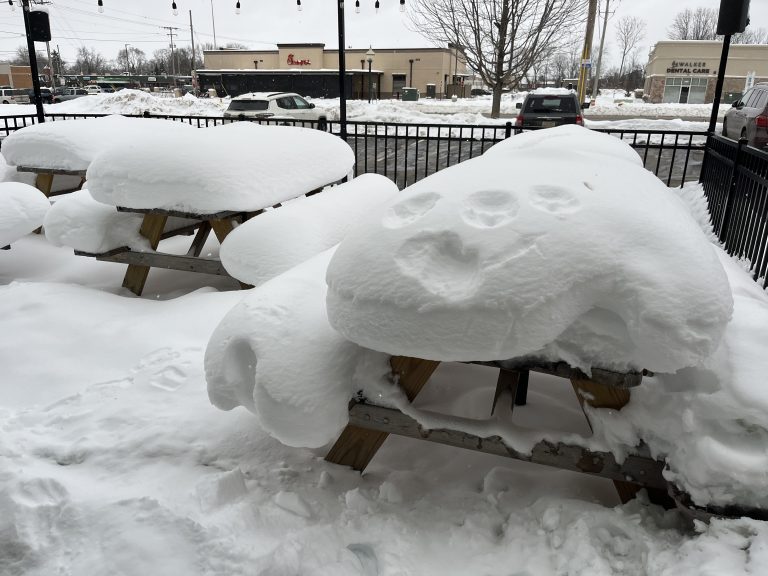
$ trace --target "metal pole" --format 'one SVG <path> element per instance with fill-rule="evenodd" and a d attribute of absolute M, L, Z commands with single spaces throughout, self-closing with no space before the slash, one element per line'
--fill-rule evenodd
<path fill-rule="evenodd" d="M 595 23 L 597 11 L 597 0 L 589 0 L 589 7 L 586 32 L 585 36 L 580 65 L 580 71 L 578 89 L 578 97 L 580 103 L 584 103 L 587 91 L 587 85 L 589 77 L 589 68 L 584 62 L 590 60 L 592 43 L 593 39 Z"/>
<path fill-rule="evenodd" d="M 708 131 L 712 134 L 714 133 L 716 126 L 718 113 L 726 68 L 731 40 L 731 35 L 729 34 L 724 36 L 721 56 L 712 109 Z"/>
<path fill-rule="evenodd" d="M 129 55 L 128 46 L 129 46 L 126 42 L 125 46 L 126 60 L 126 73 L 130 75 L 130 66 Z"/>
<path fill-rule="evenodd" d="M 368 102 L 371 103 L 372 97 L 372 75 L 371 71 L 372 61 L 371 59 L 368 59 Z"/>
<path fill-rule="evenodd" d="M 338 57 L 339 63 L 338 68 L 339 74 L 340 124 L 340 137 L 346 141 L 347 133 L 346 100 L 346 78 L 345 55 L 345 41 L 344 0 L 337 0 L 337 15 L 338 37 L 339 44 L 338 51 Z"/>
<path fill-rule="evenodd" d="M 213 4 L 213 0 L 211 0 L 211 11 L 212 25 L 214 44 L 214 49 L 217 49 L 217 45 L 215 27 L 215 22 Z"/>
<path fill-rule="evenodd" d="M 192 62 L 191 66 L 190 75 L 193 75 L 196 65 L 196 55 L 194 37 L 194 33 L 192 19 L 192 12 L 193 11 L 189 10 L 190 28 L 191 39 L 192 51 Z"/>
<path fill-rule="evenodd" d="M 409 87 L 413 87 L 412 79 L 413 77 L 413 67 L 414 59 L 409 59 L 410 68 L 409 73 Z"/>
<path fill-rule="evenodd" d="M 595 100 L 599 91 L 599 84 L 603 51 L 604 51 L 604 45 L 608 19 L 609 15 L 609 8 L 610 0 L 606 0 L 605 13 L 603 23 L 603 28 L 601 32 L 601 37 L 600 44 L 595 72 L 595 79 L 592 88 L 592 96 Z"/>
<path fill-rule="evenodd" d="M 36 56 L 35 45 L 31 35 L 29 17 L 30 7 L 29 0 L 22 0 L 24 22 L 29 55 L 30 69 L 32 77 L 33 89 L 38 123 L 44 123 L 45 119 L 41 95 L 38 69 Z"/>

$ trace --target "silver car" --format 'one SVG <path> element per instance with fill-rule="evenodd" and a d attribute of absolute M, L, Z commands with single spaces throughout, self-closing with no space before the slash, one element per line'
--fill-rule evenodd
<path fill-rule="evenodd" d="M 746 138 L 749 145 L 759 148 L 768 147 L 768 83 L 761 83 L 753 86 L 738 100 L 733 103 L 731 108 L 726 112 L 723 124 L 723 136 L 735 139 Z"/>
<path fill-rule="evenodd" d="M 296 120 L 315 121 L 326 115 L 316 110 L 314 104 L 308 102 L 298 94 L 286 92 L 254 92 L 241 95 L 233 98 L 224 114 L 224 118 L 252 118 L 270 120 L 292 119 Z"/>

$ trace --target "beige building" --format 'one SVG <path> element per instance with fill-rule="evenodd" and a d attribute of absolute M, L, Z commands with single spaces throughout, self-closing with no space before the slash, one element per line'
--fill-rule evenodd
<path fill-rule="evenodd" d="M 10 86 L 14 88 L 21 88 L 23 89 L 32 88 L 32 78 L 30 66 L 20 66 L 4 63 L 0 63 L 0 85 L 5 86 Z"/>
<path fill-rule="evenodd" d="M 326 49 L 324 44 L 278 44 L 276 50 L 204 50 L 204 69 L 197 71 L 199 87 L 204 90 L 211 87 L 224 94 L 235 95 L 249 91 L 276 90 L 292 91 L 312 97 L 339 97 L 337 49 Z M 346 86 L 347 97 L 368 99 L 369 78 L 372 98 L 383 99 L 400 97 L 403 87 L 416 87 L 422 96 L 441 97 L 455 93 L 460 96 L 469 95 L 471 75 L 460 51 L 452 48 L 429 48 L 397 49 L 372 47 L 374 53 L 370 67 L 367 61 L 369 48 L 351 49 L 345 50 Z"/>
<path fill-rule="evenodd" d="M 658 42 L 651 51 L 646 69 L 645 93 L 652 103 L 711 103 L 714 99 L 715 88 L 722 48 L 721 41 L 692 41 L 666 41 Z M 722 98 L 724 102 L 730 102 L 736 99 L 753 83 L 768 82 L 768 45 L 731 45 L 725 75 Z"/>

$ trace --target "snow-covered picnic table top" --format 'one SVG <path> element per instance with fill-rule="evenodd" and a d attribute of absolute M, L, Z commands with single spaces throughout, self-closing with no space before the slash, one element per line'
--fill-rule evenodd
<path fill-rule="evenodd" d="M 95 157 L 87 172 L 89 190 L 95 199 L 106 204 L 136 209 L 159 209 L 202 214 L 223 211 L 256 211 L 302 195 L 339 180 L 351 172 L 354 162 L 354 154 L 348 144 L 336 136 L 322 131 L 290 126 L 268 126 L 245 122 L 237 122 L 215 127 L 181 132 L 175 130 L 157 131 L 151 140 L 118 142 Z"/>
<path fill-rule="evenodd" d="M 157 119 L 131 118 L 115 115 L 103 117 L 82 119 L 74 121 L 50 121 L 25 127 L 11 134 L 3 141 L 2 152 L 8 164 L 21 167 L 68 171 L 85 171 L 95 156 L 109 147 L 126 142 L 148 142 L 165 135 L 174 133 L 189 134 L 193 129 L 191 125 L 181 122 Z"/>

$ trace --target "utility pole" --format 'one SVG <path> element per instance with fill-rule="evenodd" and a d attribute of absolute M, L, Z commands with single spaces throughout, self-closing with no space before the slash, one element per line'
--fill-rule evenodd
<path fill-rule="evenodd" d="M 130 74 L 130 70 L 129 49 L 129 44 L 125 44 L 126 64 L 126 74 L 128 75 Z"/>
<path fill-rule="evenodd" d="M 596 99 L 599 89 L 599 85 L 601 68 L 601 64 L 603 52 L 609 14 L 609 8 L 610 0 L 606 0 L 605 10 L 599 50 L 595 71 L 594 82 L 592 88 L 592 100 Z"/>
<path fill-rule="evenodd" d="M 587 91 L 587 85 L 589 78 L 589 71 L 591 67 L 591 53 L 597 10 L 597 4 L 598 0 L 589 0 L 589 8 L 587 22 L 587 26 L 582 53 L 580 65 L 580 71 L 578 87 L 578 98 L 580 103 L 584 104 Z"/>
<path fill-rule="evenodd" d="M 213 0 L 211 0 L 211 11 L 212 27 L 213 33 L 214 47 L 215 51 L 217 48 L 218 50 L 217 45 L 215 27 L 215 22 L 213 4 Z"/>
<path fill-rule="evenodd" d="M 192 18 L 192 12 L 190 9 L 189 12 L 190 28 L 192 51 L 192 60 L 190 74 L 191 75 L 193 74 L 196 66 L 196 55 L 194 37 L 194 32 Z"/>
<path fill-rule="evenodd" d="M 46 42 L 46 46 L 48 61 L 48 66 L 50 75 L 49 76 L 49 83 L 51 88 L 53 88 L 54 84 L 53 80 L 54 72 L 52 64 L 50 46 L 49 42 Z"/>
<path fill-rule="evenodd" d="M 167 26 L 160 27 L 166 29 L 169 31 L 166 35 L 170 37 L 171 60 L 172 74 L 174 79 L 173 81 L 175 87 L 176 85 L 176 69 L 175 52 L 174 35 L 178 35 L 174 32 L 180 29 L 179 28 Z"/>

